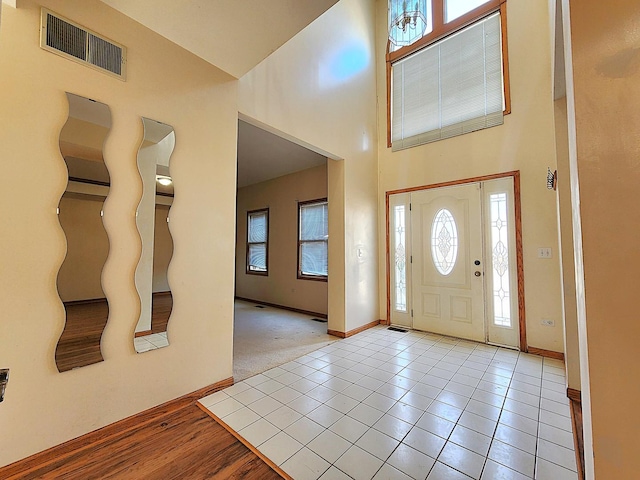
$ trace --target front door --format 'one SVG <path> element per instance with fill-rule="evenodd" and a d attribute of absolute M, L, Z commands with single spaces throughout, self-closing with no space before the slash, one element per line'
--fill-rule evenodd
<path fill-rule="evenodd" d="M 483 257 L 480 191 L 480 184 L 469 184 L 460 186 L 432 189 L 411 193 L 411 211 L 413 256 L 412 271 L 413 327 L 417 329 L 479 341 L 485 341 L 484 328 L 484 299 L 481 261 Z"/>
<path fill-rule="evenodd" d="M 390 287 L 389 307 L 391 324 L 478 341 L 514 347 L 519 347 L 519 333 L 515 228 L 514 185 L 512 176 L 484 181 L 389 195 Z"/>

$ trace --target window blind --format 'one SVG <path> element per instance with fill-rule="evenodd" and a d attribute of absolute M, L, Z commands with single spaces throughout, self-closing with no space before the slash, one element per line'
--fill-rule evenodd
<path fill-rule="evenodd" d="M 394 151 L 502 124 L 504 105 L 500 14 L 495 13 L 448 37 L 397 62 L 392 65 L 392 147 Z"/>
<path fill-rule="evenodd" d="M 299 234 L 300 246 L 300 264 L 299 268 L 302 275 L 321 276 L 326 276 L 328 272 L 328 205 L 325 201 L 324 203 L 305 205 L 300 205 L 300 230 Z"/>
<path fill-rule="evenodd" d="M 247 262 L 248 266 L 248 270 L 252 271 L 267 272 L 267 249 L 268 215 L 266 211 L 255 213 L 250 213 L 248 217 L 248 257 Z"/>

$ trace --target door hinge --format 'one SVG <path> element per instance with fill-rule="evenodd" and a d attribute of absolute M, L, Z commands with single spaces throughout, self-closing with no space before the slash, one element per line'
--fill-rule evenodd
<path fill-rule="evenodd" d="M 414 315 L 413 313 L 413 309 L 411 309 L 411 317 L 415 316 Z"/>
<path fill-rule="evenodd" d="M 412 205 L 410 202 L 409 207 L 410 212 L 412 209 Z"/>
<path fill-rule="evenodd" d="M 410 255 L 410 264 L 412 264 L 412 255 Z"/>

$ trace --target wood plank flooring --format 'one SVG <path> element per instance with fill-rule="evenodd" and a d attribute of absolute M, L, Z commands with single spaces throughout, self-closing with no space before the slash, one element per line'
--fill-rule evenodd
<path fill-rule="evenodd" d="M 81 448 L 61 457 L 54 457 L 29 468 L 28 472 L 20 472 L 10 466 L 0 469 L 0 477 L 6 480 L 29 479 L 106 480 L 110 479 L 139 480 L 206 479 L 232 479 L 263 480 L 282 479 L 277 473 L 195 404 L 191 403 L 187 406 L 167 413 L 136 429 L 124 431 L 101 442 Z"/>

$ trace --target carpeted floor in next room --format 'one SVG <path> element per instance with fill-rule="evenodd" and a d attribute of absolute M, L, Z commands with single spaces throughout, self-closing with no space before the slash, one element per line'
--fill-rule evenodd
<path fill-rule="evenodd" d="M 315 317 L 266 306 L 262 308 L 257 307 L 255 303 L 235 300 L 234 335 L 234 366 L 233 370 L 234 380 L 238 382 L 292 360 L 338 340 L 338 338 L 327 334 L 327 323 L 311 320 Z"/>

